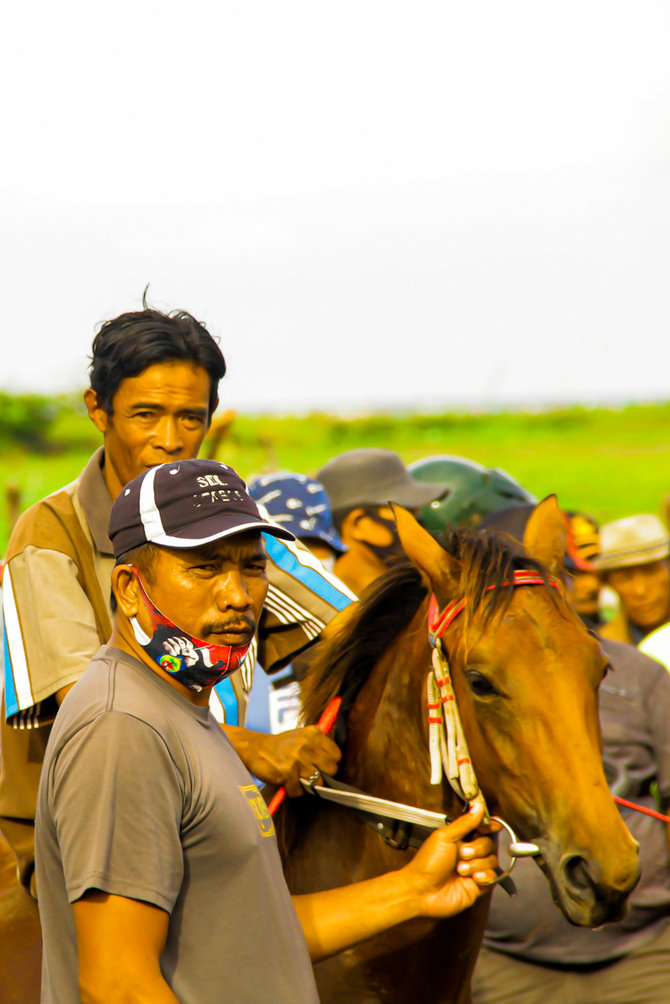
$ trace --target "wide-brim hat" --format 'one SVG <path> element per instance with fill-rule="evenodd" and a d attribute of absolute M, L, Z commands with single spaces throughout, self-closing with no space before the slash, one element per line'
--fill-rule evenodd
<path fill-rule="evenodd" d="M 361 448 L 342 453 L 329 461 L 317 472 L 317 479 L 325 488 L 333 512 L 349 511 L 360 506 L 386 506 L 390 501 L 409 509 L 417 509 L 444 495 L 447 489 L 441 484 L 429 482 L 417 482 L 411 477 L 401 459 L 394 451 L 380 448 Z"/>
<path fill-rule="evenodd" d="M 600 556 L 593 562 L 597 570 L 604 571 L 650 563 L 665 559 L 670 555 L 670 537 L 667 529 L 659 518 L 652 514 L 638 514 L 602 525 L 600 532 Z"/>
<path fill-rule="evenodd" d="M 288 540 L 296 539 L 290 531 L 264 519 L 256 504 L 248 494 L 245 483 L 233 469 L 216 461 L 194 459 L 169 463 L 151 468 L 125 486 L 112 506 L 109 524 L 109 534 L 117 558 L 135 548 L 147 543 L 173 548 L 194 548 L 237 534 L 255 530 Z"/>

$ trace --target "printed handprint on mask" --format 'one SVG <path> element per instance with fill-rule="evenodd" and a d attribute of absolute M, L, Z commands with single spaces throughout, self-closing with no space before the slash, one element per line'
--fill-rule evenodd
<path fill-rule="evenodd" d="M 164 649 L 172 656 L 181 656 L 188 667 L 192 667 L 198 662 L 199 654 L 195 648 L 191 640 L 182 636 L 172 636 L 163 642 Z"/>

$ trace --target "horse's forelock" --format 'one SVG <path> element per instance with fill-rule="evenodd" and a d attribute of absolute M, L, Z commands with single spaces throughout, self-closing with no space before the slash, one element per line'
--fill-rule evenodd
<path fill-rule="evenodd" d="M 537 573 L 549 587 L 549 574 L 541 564 L 528 556 L 520 543 L 508 534 L 471 530 L 457 530 L 451 532 L 443 543 L 446 550 L 459 560 L 461 570 L 459 582 L 459 597 L 468 597 L 468 604 L 465 609 L 465 620 L 464 631 L 468 632 L 471 621 L 476 618 L 482 630 L 487 626 L 496 614 L 503 613 L 508 607 L 514 593 L 513 577 L 516 571 L 525 570 Z M 556 599 L 555 591 L 549 589 L 552 601 Z"/>

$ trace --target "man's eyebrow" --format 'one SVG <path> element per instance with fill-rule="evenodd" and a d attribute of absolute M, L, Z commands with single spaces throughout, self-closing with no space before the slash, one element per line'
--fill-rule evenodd
<path fill-rule="evenodd" d="M 248 555 L 248 560 L 258 560 L 267 561 L 267 554 L 263 548 L 259 548 Z"/>
<path fill-rule="evenodd" d="M 161 403 L 153 401 L 151 402 L 143 402 L 132 402 L 129 407 L 133 410 L 160 410 L 165 407 Z"/>
<path fill-rule="evenodd" d="M 130 406 L 131 410 L 166 410 L 166 406 L 161 402 L 152 401 L 150 402 L 143 402 L 133 402 Z M 208 413 L 208 407 L 190 406 L 186 406 L 180 409 L 178 413 L 186 412 L 206 416 Z"/>

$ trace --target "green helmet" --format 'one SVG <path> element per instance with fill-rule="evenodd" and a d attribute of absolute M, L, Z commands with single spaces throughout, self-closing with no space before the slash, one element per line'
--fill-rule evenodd
<path fill-rule="evenodd" d="M 443 531 L 450 526 L 475 526 L 487 513 L 538 501 L 507 473 L 497 468 L 488 469 L 473 461 L 457 456 L 439 455 L 418 460 L 407 466 L 411 475 L 415 480 L 442 483 L 447 490 L 445 495 L 420 509 L 418 515 L 420 522 L 430 531 L 434 533 Z"/>

